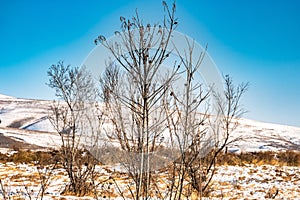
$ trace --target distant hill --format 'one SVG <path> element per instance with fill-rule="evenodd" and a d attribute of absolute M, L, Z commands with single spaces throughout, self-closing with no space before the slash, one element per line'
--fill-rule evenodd
<path fill-rule="evenodd" d="M 0 127 L 0 137 L 2 137 L 0 144 L 0 148 L 10 147 L 13 145 L 5 145 L 8 144 L 13 144 L 12 140 L 17 141 L 30 146 L 31 145 L 37 145 L 34 147 L 40 147 L 44 148 L 49 147 L 54 147 L 59 145 L 60 141 L 59 135 L 54 130 L 48 118 L 49 110 L 52 103 L 51 101 L 24 99 L 16 98 L 0 94 L 0 118 L 1 122 Z M 228 149 L 233 152 L 256 151 L 274 150 L 274 151 L 286 149 L 295 150 L 300 150 L 300 127 L 295 127 L 275 124 L 265 123 L 247 119 L 239 119 L 239 126 L 233 133 L 231 139 L 240 138 L 239 140 L 230 144 Z"/>
<path fill-rule="evenodd" d="M 48 116 L 50 107 L 52 103 L 51 101 L 34 100 L 28 99 L 21 99 L 3 95 L 0 94 L 0 116 L 1 122 L 0 127 L 5 127 L 23 129 L 32 130 L 45 131 L 50 132 L 54 130 L 51 125 L 47 118 Z"/>

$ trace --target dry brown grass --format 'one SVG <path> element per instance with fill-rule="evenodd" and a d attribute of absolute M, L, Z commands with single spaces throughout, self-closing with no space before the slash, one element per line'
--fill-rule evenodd
<path fill-rule="evenodd" d="M 0 153 L 0 163 L 12 162 L 17 163 L 31 163 L 36 162 L 38 161 L 40 165 L 44 165 L 53 164 L 57 162 L 59 155 L 58 151 L 50 151 L 46 152 L 42 151 L 33 151 L 29 150 L 23 151 L 25 150 L 20 150 L 15 153 L 11 155 L 5 154 Z"/>
<path fill-rule="evenodd" d="M 272 151 L 258 152 L 234 153 L 221 154 L 218 159 L 217 162 L 218 165 L 237 165 L 242 166 L 247 164 L 266 165 L 293 166 L 300 166 L 300 151 L 293 151 L 289 150 L 287 151 L 274 152 Z M 39 161 L 39 164 L 53 164 L 58 162 L 60 156 L 59 152 L 54 150 L 46 152 L 40 151 L 32 151 L 28 150 L 24 151 L 20 150 L 12 155 L 9 155 L 0 153 L 0 163 L 12 162 L 17 163 L 31 163 Z"/>
<path fill-rule="evenodd" d="M 290 166 L 300 166 L 300 153 L 299 151 L 295 151 L 287 150 L 288 151 L 272 152 L 274 151 L 256 152 L 249 152 L 237 154 L 235 153 L 229 153 L 220 155 L 219 159 L 218 160 L 218 165 L 237 165 L 242 166 L 247 164 L 264 165 L 269 165 Z"/>

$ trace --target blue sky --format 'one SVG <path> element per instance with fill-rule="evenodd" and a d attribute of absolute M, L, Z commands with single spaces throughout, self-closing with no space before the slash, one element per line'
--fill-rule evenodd
<path fill-rule="evenodd" d="M 222 73 L 231 75 L 236 83 L 250 81 L 250 88 L 243 100 L 244 107 L 249 111 L 245 116 L 252 119 L 268 122 L 300 126 L 300 16 L 299 12 L 300 0 L 253 0 L 249 1 L 229 0 L 193 1 L 177 0 L 177 16 L 179 20 L 179 26 L 177 30 L 190 36 L 203 45 L 208 44 L 208 51 Z M 95 0 L 87 1 L 35 0 L 15 0 L 13 1 L 1 1 L 0 6 L 0 93 L 17 97 L 45 99 L 53 99 L 53 91 L 45 85 L 48 79 L 46 72 L 50 65 L 62 60 L 68 64 L 79 66 L 88 54 L 96 46 L 92 43 L 96 37 L 101 34 L 109 36 L 120 27 L 119 16 L 131 17 L 137 8 L 145 23 L 159 23 L 163 12 L 163 8 L 160 0 L 131 0 L 111 0 L 107 1 Z"/>

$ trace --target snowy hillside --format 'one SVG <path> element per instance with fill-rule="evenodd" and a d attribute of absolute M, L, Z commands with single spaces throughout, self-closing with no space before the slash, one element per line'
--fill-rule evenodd
<path fill-rule="evenodd" d="M 37 144 L 41 147 L 53 147 L 59 144 L 60 140 L 47 117 L 52 103 L 51 101 L 24 99 L 15 98 L 3 95 L 0 95 L 0 118 L 1 122 L 0 127 L 0 134 L 1 134 L 14 140 L 22 141 L 29 144 Z M 239 138 L 240 139 L 229 146 L 229 151 L 234 152 L 256 151 L 273 150 L 281 150 L 285 149 L 296 150 L 300 150 L 300 128 L 282 125 L 272 124 L 259 122 L 247 119 L 240 119 L 238 128 L 234 132 L 231 139 Z"/>
<path fill-rule="evenodd" d="M 229 148 L 233 152 L 237 151 L 242 152 L 252 151 L 281 150 L 300 150 L 300 127 L 295 127 L 283 125 L 264 123 L 247 119 L 240 119 L 238 128 L 233 132 L 232 137 L 235 138 L 242 138 L 236 142 L 232 143 Z"/>
<path fill-rule="evenodd" d="M 46 131 L 54 131 L 50 123 L 47 119 L 49 112 L 50 107 L 52 103 L 51 101 L 36 100 L 24 99 L 20 99 L 7 96 L 3 95 L 0 95 L 0 118 L 1 122 L 0 127 L 7 127 L 14 128 L 31 130 Z"/>

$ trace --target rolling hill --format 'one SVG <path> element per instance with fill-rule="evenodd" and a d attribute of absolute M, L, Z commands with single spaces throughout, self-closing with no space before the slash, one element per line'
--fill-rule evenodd
<path fill-rule="evenodd" d="M 0 144 L 0 148 L 12 147 L 14 142 L 30 147 L 41 147 L 39 148 L 55 147 L 60 144 L 60 138 L 53 128 L 48 118 L 49 111 L 53 103 L 52 101 L 31 99 L 23 99 L 2 95 L 0 95 L 0 118 L 1 122 L 0 127 L 0 137 L 2 137 Z M 266 123 L 256 121 L 242 118 L 243 119 L 239 119 L 239 126 L 232 134 L 231 139 L 239 138 L 239 140 L 230 144 L 229 149 L 232 152 L 263 151 L 268 150 L 278 151 L 276 150 L 300 150 L 300 128 L 290 126 Z"/>

